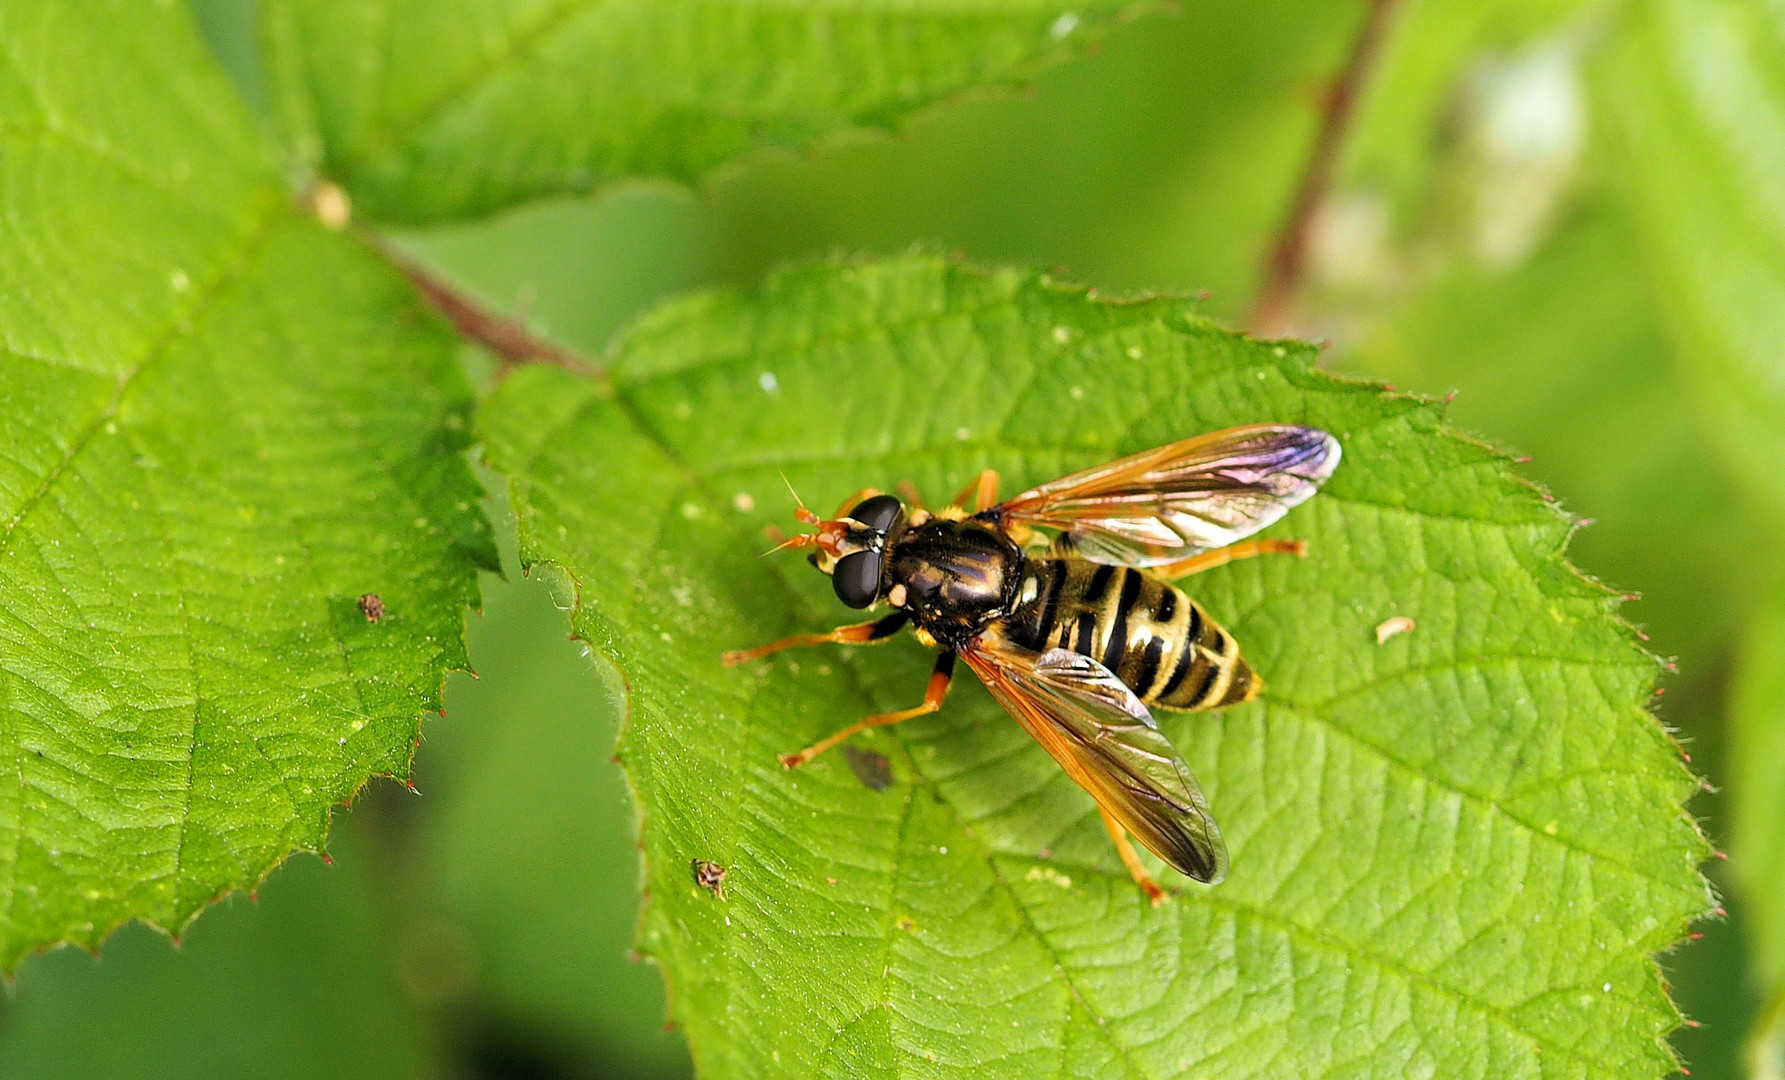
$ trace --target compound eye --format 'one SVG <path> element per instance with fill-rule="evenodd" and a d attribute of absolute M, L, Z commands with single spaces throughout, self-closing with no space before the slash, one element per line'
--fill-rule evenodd
<path fill-rule="evenodd" d="M 877 551 L 866 550 L 852 553 L 837 561 L 833 574 L 833 587 L 839 599 L 849 607 L 859 609 L 869 607 L 878 597 L 883 556 Z"/>
<path fill-rule="evenodd" d="M 897 519 L 903 508 L 899 499 L 891 495 L 877 495 L 864 500 L 849 512 L 848 516 L 868 527 L 881 536 L 885 535 Z"/>

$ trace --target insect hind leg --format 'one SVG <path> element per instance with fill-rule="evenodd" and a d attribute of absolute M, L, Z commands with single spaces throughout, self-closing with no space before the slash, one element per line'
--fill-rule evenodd
<path fill-rule="evenodd" d="M 1285 540 L 1265 539 L 1243 541 L 1153 568 L 1153 572 L 1168 580 L 1201 572 L 1226 563 L 1268 554 L 1289 554 L 1305 558 L 1308 545 L 1306 540 Z"/>
<path fill-rule="evenodd" d="M 945 698 L 952 679 L 955 663 L 955 653 L 945 652 L 939 655 L 927 686 L 923 702 L 913 708 L 868 716 L 796 753 L 779 755 L 779 759 L 786 768 L 795 768 L 807 763 L 820 754 L 856 734 L 867 729 L 895 724 L 905 720 L 937 711 Z"/>
<path fill-rule="evenodd" d="M 1106 828 L 1125 866 L 1136 883 L 1147 895 L 1152 906 L 1157 907 L 1167 902 L 1170 897 L 1146 870 L 1128 837 L 1125 829 L 1111 814 L 1099 806 L 1099 810 Z"/>

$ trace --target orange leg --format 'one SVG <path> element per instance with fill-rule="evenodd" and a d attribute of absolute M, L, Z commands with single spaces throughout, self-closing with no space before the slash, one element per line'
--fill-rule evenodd
<path fill-rule="evenodd" d="M 949 688 L 955 664 L 955 655 L 951 652 L 944 652 L 939 656 L 927 686 L 923 703 L 915 707 L 890 713 L 871 715 L 827 737 L 796 753 L 779 755 L 779 759 L 784 766 L 791 769 L 805 764 L 820 754 L 859 732 L 876 727 L 885 726 L 937 711 L 941 706 Z"/>
<path fill-rule="evenodd" d="M 950 506 L 964 507 L 971 496 L 975 499 L 975 511 L 981 511 L 987 509 L 996 503 L 999 483 L 999 475 L 995 470 L 986 469 L 951 501 Z"/>
<path fill-rule="evenodd" d="M 1124 864 L 1134 880 L 1148 896 L 1152 906 L 1156 907 L 1168 901 L 1169 897 L 1143 866 L 1137 853 L 1128 839 L 1125 828 L 1099 805 L 1099 811 L 1108 832 Z"/>
<path fill-rule="evenodd" d="M 1169 579 L 1195 574 L 1226 563 L 1272 553 L 1291 554 L 1305 558 L 1308 542 L 1301 540 L 1250 540 L 1209 551 L 1175 562 L 1152 568 L 1153 572 L 1164 578 Z"/>
<path fill-rule="evenodd" d="M 771 655 L 792 647 L 830 643 L 858 645 L 876 642 L 889 637 L 903 627 L 909 616 L 904 611 L 897 611 L 872 622 L 842 626 L 827 632 L 798 634 L 750 649 L 727 651 L 720 657 L 726 666 L 734 666 Z"/>

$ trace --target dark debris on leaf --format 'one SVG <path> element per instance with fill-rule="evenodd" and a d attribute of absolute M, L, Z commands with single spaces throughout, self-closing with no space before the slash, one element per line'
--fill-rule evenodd
<path fill-rule="evenodd" d="M 893 783 L 893 777 L 888 758 L 880 753 L 847 745 L 843 750 L 845 758 L 854 774 L 865 787 L 877 792 L 885 789 Z"/>
<path fill-rule="evenodd" d="M 694 859 L 691 863 L 696 883 L 714 894 L 719 899 L 724 900 L 724 884 L 729 870 L 719 864 L 708 860 Z"/>

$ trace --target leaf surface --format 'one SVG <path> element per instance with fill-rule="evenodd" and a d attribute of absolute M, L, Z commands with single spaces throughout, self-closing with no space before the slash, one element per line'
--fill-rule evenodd
<path fill-rule="evenodd" d="M 621 178 L 658 177 L 691 181 L 760 146 L 803 148 L 842 128 L 890 126 L 915 110 L 978 86 L 1015 84 L 1048 61 L 1079 52 L 1119 15 L 1141 6 L 1132 0 L 1095 0 L 1066 7 L 1052 0 L 881 0 L 844 4 L 767 4 L 735 0 L 665 3 L 654 0 L 382 0 L 343 7 L 327 0 L 272 0 L 263 14 L 273 112 L 299 159 L 347 185 L 361 209 L 385 221 L 422 222 L 485 214 L 531 198 L 587 191 Z"/>
<path fill-rule="evenodd" d="M 642 940 L 668 972 L 674 1013 L 706 1075 L 1256 1076 L 1660 1077 L 1673 1063 L 1659 1038 L 1677 1019 L 1649 958 L 1709 903 L 1695 866 L 1706 847 L 1678 806 L 1694 784 L 1644 705 L 1655 669 L 1606 595 L 1563 561 L 1569 524 L 1494 452 L 1447 431 L 1436 406 L 1312 371 L 1308 346 L 1250 342 L 1213 326 L 1175 299 L 1106 304 L 1019 272 L 981 273 L 923 257 L 882 264 L 818 266 L 775 275 L 758 293 L 714 292 L 662 307 L 622 341 L 602 382 L 523 370 L 486 407 L 487 448 L 511 479 L 525 564 L 559 566 L 578 629 L 625 671 L 632 710 L 621 753 L 642 807 L 649 893 Z M 774 758 L 868 713 L 917 701 L 930 657 L 908 637 L 870 650 L 810 649 L 737 670 L 720 667 L 719 651 L 846 620 L 826 581 L 795 557 L 761 558 L 764 524 L 789 521 L 781 473 L 820 511 L 865 484 L 951 494 L 986 465 L 1002 471 L 1006 492 L 1202 430 L 1268 420 L 1317 425 L 1340 437 L 1346 461 L 1321 494 L 1269 531 L 1310 540 L 1310 557 L 1230 563 L 1186 584 L 1238 640 L 1267 683 L 1261 700 L 1217 715 L 1158 715 L 1204 787 L 1233 855 L 1225 885 L 1179 885 L 1177 902 L 1153 911 L 1119 866 L 1090 801 L 964 676 L 940 714 L 863 736 L 795 773 Z M 727 867 L 723 899 L 697 886 L 689 867 L 698 858 Z M 1378 646 L 1373 627 L 1399 614 L 1418 628 Z M 887 758 L 893 782 L 879 785 L 861 752 Z"/>
<path fill-rule="evenodd" d="M 476 600 L 475 566 L 494 562 L 477 486 L 463 460 L 471 404 L 448 332 L 423 312 L 410 287 L 360 246 L 294 214 L 271 151 L 196 40 L 184 11 L 77 3 L 7 7 L 0 15 L 0 397 L 8 432 L 0 463 L 0 899 L 0 966 L 10 970 L 26 952 L 63 939 L 90 946 L 131 916 L 177 929 L 213 896 L 255 882 L 292 848 L 321 849 L 329 812 L 375 773 L 406 775 L 419 714 L 438 705 L 444 668 L 463 665 L 461 609 Z M 367 592 L 381 597 L 386 616 L 370 623 L 357 602 Z"/>

